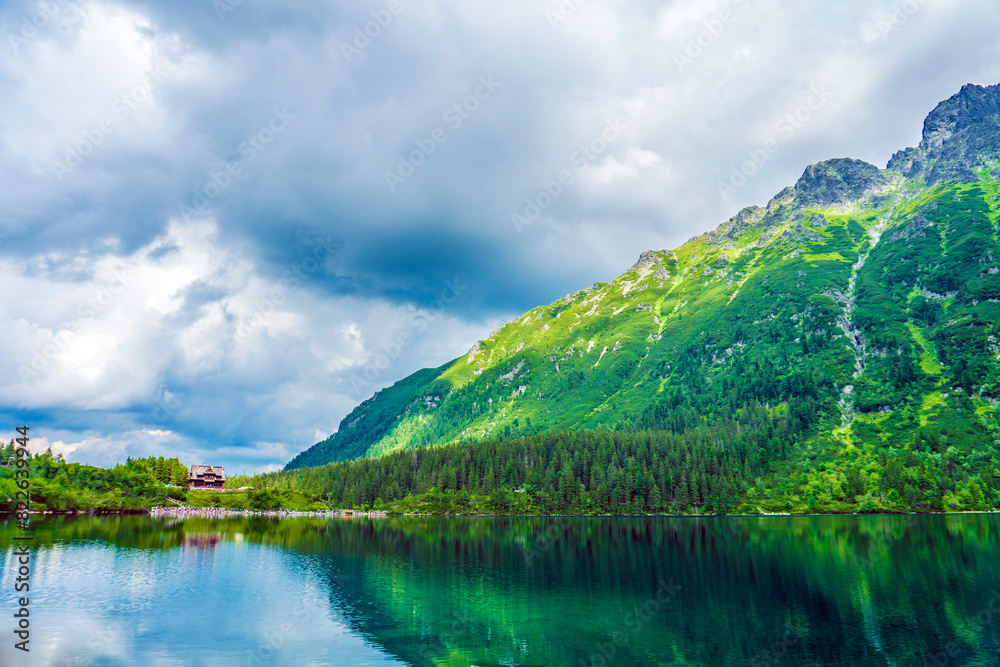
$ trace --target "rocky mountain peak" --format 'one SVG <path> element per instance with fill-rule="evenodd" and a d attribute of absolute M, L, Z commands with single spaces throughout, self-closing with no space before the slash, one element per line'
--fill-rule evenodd
<path fill-rule="evenodd" d="M 794 187 L 794 198 L 799 205 L 808 207 L 827 208 L 859 201 L 867 195 L 883 191 L 888 187 L 889 181 L 883 172 L 876 166 L 861 160 L 846 158 L 838 158 L 824 161 L 807 167 Z"/>
<path fill-rule="evenodd" d="M 641 254 L 638 261 L 630 268 L 630 270 L 662 263 L 655 250 L 649 250 L 642 253 Z"/>
<path fill-rule="evenodd" d="M 888 169 L 899 172 L 908 177 L 921 178 L 930 186 L 945 181 L 966 182 L 977 179 L 973 170 L 986 162 L 1000 160 L 1000 84 L 986 87 L 968 83 L 955 95 L 939 104 L 925 119 L 921 141 L 918 146 L 897 152 L 889 162 Z"/>

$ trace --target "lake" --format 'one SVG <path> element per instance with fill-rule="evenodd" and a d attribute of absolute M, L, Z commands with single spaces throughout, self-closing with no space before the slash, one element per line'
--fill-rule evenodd
<path fill-rule="evenodd" d="M 1000 665 L 1000 515 L 905 516 L 656 518 L 557 518 L 205 519 L 169 520 L 138 516 L 35 519 L 32 528 L 30 659 L 14 649 L 10 611 L 16 608 L 13 523 L 0 524 L 3 614 L 0 664 L 23 665 L 424 665 Z"/>

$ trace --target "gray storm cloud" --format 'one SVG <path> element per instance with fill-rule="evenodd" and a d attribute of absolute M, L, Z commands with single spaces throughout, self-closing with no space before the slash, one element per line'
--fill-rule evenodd
<path fill-rule="evenodd" d="M 883 165 L 894 151 L 918 142 L 923 116 L 966 82 L 1000 82 L 996 35 L 1000 8 L 986 0 L 810 3 L 763 0 L 689 0 L 661 3 L 576 0 L 495 3 L 394 0 L 331 4 L 222 0 L 200 3 L 63 1 L 6 3 L 0 13 L 0 332 L 3 414 L 9 423 L 29 419 L 74 460 L 105 463 L 161 448 L 250 470 L 273 468 L 330 432 L 353 405 L 414 370 L 454 359 L 501 320 L 623 271 L 644 249 L 673 247 L 794 182 L 806 164 L 849 155 Z"/>

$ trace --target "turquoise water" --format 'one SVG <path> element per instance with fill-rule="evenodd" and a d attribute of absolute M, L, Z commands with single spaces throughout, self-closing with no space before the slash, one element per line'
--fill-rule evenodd
<path fill-rule="evenodd" d="M 0 664 L 9 665 L 704 665 L 1000 665 L 1000 516 L 962 516 L 694 518 L 461 518 L 160 520 L 146 517 L 53 518 L 33 522 L 30 655 L 13 649 L 14 572 L 11 523 L 0 528 L 2 622 L 0 626 Z"/>

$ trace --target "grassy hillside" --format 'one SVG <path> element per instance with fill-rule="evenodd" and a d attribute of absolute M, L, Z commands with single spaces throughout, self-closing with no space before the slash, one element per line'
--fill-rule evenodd
<path fill-rule="evenodd" d="M 443 388 L 447 385 L 438 379 L 442 372 L 452 364 L 446 364 L 439 368 L 421 370 L 376 394 L 357 407 L 340 425 L 338 432 L 295 457 L 286 467 L 293 468 L 321 465 L 332 460 L 357 458 L 368 453 L 372 443 L 394 431 L 398 421 L 426 396 L 433 395 L 436 388 Z"/>
<path fill-rule="evenodd" d="M 903 185 L 878 193 L 883 203 L 873 206 L 802 207 L 788 192 L 764 209 L 748 209 L 715 232 L 692 240 L 676 251 L 648 253 L 626 274 L 529 312 L 475 345 L 469 354 L 444 367 L 415 374 L 364 403 L 347 418 L 337 434 L 296 459 L 289 467 L 367 456 L 461 439 L 528 435 L 551 430 L 646 426 L 679 430 L 723 417 L 754 401 L 776 411 L 791 410 L 842 443 L 924 442 L 961 444 L 986 439 L 1000 393 L 996 346 L 1000 316 L 1000 254 L 996 234 L 998 182 L 984 172 L 979 183 L 919 188 Z"/>
<path fill-rule="evenodd" d="M 807 168 L 798 182 L 761 207 L 748 207 L 718 228 L 671 251 L 649 251 L 615 281 L 596 284 L 528 312 L 498 329 L 449 365 L 416 373 L 362 404 L 343 421 L 337 434 L 291 461 L 287 470 L 435 445 L 567 431 L 646 429 L 678 434 L 735 423 L 749 410 L 794 424 L 799 437 L 772 457 L 781 477 L 752 486 L 756 498 L 771 505 L 833 507 L 831 498 L 875 495 L 883 506 L 903 506 L 875 477 L 901 466 L 907 475 L 894 491 L 914 503 L 931 501 L 947 507 L 943 490 L 926 488 L 928 479 L 949 478 L 949 495 L 976 497 L 999 471 L 982 463 L 992 461 L 1000 441 L 997 410 L 1000 393 L 1000 248 L 997 231 L 1000 190 L 1000 145 L 982 139 L 1000 135 L 1000 87 L 968 86 L 929 115 L 921 145 L 895 155 L 889 171 L 851 158 L 830 160 Z"/>

